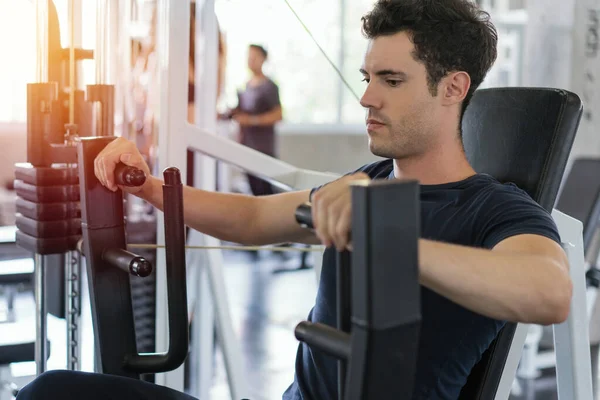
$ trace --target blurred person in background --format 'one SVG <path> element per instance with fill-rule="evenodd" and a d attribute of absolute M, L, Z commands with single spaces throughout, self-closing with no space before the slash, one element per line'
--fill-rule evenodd
<path fill-rule="evenodd" d="M 279 88 L 263 71 L 263 66 L 268 57 L 268 52 L 263 46 L 256 44 L 251 44 L 248 49 L 248 67 L 251 73 L 251 77 L 243 91 L 238 92 L 238 106 L 223 116 L 234 119 L 240 126 L 239 141 L 243 144 L 251 148 L 276 158 L 276 151 L 275 124 L 282 120 L 282 109 L 279 96 Z M 271 184 L 259 178 L 249 174 L 248 179 L 251 192 L 256 196 L 269 195 L 275 193 Z"/>

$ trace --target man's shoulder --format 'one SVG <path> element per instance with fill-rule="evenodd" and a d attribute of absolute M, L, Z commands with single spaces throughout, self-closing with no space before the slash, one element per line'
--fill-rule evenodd
<path fill-rule="evenodd" d="M 474 196 L 473 203 L 477 205 L 476 210 L 477 229 L 479 233 L 479 241 L 487 248 L 492 248 L 501 241 L 509 237 L 524 234 L 534 234 L 544 236 L 560 243 L 560 237 L 556 226 L 551 216 L 550 212 L 537 203 L 529 194 L 514 183 L 502 183 L 490 177 L 487 185 L 483 186 L 478 195 Z"/>
<path fill-rule="evenodd" d="M 501 182 L 494 178 L 488 175 L 480 175 L 473 186 L 472 194 L 468 200 L 471 204 L 475 204 L 480 213 L 488 215 L 498 213 L 504 214 L 526 209 L 530 213 L 550 216 L 550 212 L 537 203 L 528 192 L 521 188 L 516 184 L 512 182 Z"/>
<path fill-rule="evenodd" d="M 493 177 L 481 173 L 478 177 L 478 182 L 480 189 L 478 192 L 477 200 L 488 207 L 494 204 L 502 204 L 507 205 L 511 203 L 519 203 L 524 202 L 538 207 L 543 210 L 543 209 L 528 193 L 513 182 L 501 182 Z"/>
<path fill-rule="evenodd" d="M 361 172 L 365 173 L 372 179 L 385 179 L 390 175 L 393 170 L 393 163 L 391 159 L 386 159 L 366 164 L 357 169 L 344 174 L 344 176 L 351 175 Z M 321 185 L 312 189 L 310 195 L 312 199 L 313 193 L 325 185 Z"/>
<path fill-rule="evenodd" d="M 278 90 L 278 86 L 276 82 L 272 79 L 270 77 L 266 77 L 265 86 L 269 87 L 270 88 Z"/>

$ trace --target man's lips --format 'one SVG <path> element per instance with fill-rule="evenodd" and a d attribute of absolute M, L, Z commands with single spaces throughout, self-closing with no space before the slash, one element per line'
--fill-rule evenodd
<path fill-rule="evenodd" d="M 369 119 L 366 121 L 367 129 L 369 130 L 376 129 L 384 126 L 385 125 L 383 122 L 373 119 Z"/>

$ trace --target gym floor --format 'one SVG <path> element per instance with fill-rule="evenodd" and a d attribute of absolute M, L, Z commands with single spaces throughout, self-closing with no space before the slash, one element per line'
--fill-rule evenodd
<path fill-rule="evenodd" d="M 278 399 L 293 380 L 294 362 L 298 343 L 293 334 L 294 328 L 299 321 L 305 319 L 313 304 L 316 291 L 316 279 L 314 269 L 274 274 L 275 269 L 286 268 L 293 269 L 300 265 L 300 254 L 288 252 L 286 257 L 262 251 L 260 257 L 241 251 L 226 251 L 224 255 L 225 265 L 225 278 L 235 333 L 240 339 L 245 365 L 246 379 L 250 387 L 249 399 L 264 400 Z M 548 370 L 540 378 L 530 382 L 519 380 L 518 394 L 511 396 L 509 400 L 557 400 L 554 371 Z M 15 306 L 19 321 L 18 326 L 0 324 L 3 337 L 7 333 L 23 335 L 24 331 L 34 336 L 34 309 L 33 294 L 25 292 L 18 295 Z M 64 321 L 49 317 L 49 337 L 52 342 L 52 354 L 48 368 L 65 368 Z M 230 399 L 222 354 L 217 347 L 213 388 L 211 387 L 211 399 Z M 84 314 L 82 323 L 84 327 L 82 343 L 85 349 L 82 362 L 85 370 L 92 367 L 90 314 Z M 12 373 L 23 377 L 16 381 L 21 384 L 26 383 L 35 369 L 34 363 L 24 363 L 11 366 Z M 5 305 L 3 299 L 0 303 L 0 315 Z M 0 400 L 7 398 L 0 394 Z"/>
<path fill-rule="evenodd" d="M 278 255 L 265 254 L 257 262 L 249 255 L 242 252 L 227 252 L 225 258 L 228 265 L 226 272 L 226 282 L 232 307 L 232 318 L 242 341 L 244 356 L 247 361 L 248 381 L 251 385 L 251 400 L 267 400 L 278 399 L 293 379 L 295 356 L 298 342 L 293 335 L 293 329 L 300 320 L 305 319 L 313 304 L 316 291 L 316 277 L 313 269 L 294 272 L 273 274 L 274 269 L 282 267 L 282 263 L 291 269 L 299 264 L 299 255 L 283 262 Z M 558 400 L 554 370 L 548 370 L 538 379 L 530 381 L 520 379 L 509 400 Z M 227 399 L 228 394 L 222 358 L 218 357 L 216 381 L 212 391 L 215 399 Z"/>

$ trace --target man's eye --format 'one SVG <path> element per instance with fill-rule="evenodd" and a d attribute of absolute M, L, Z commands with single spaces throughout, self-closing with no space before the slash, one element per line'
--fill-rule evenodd
<path fill-rule="evenodd" d="M 388 85 L 392 87 L 398 87 L 402 82 L 403 81 L 397 80 L 387 80 Z"/>
<path fill-rule="evenodd" d="M 370 81 L 370 79 L 366 77 L 365 77 L 361 80 L 364 82 L 369 83 Z"/>

